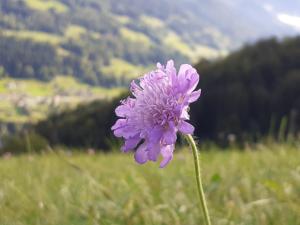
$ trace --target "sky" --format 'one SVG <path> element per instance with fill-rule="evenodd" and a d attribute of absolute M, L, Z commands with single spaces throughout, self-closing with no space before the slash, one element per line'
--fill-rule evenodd
<path fill-rule="evenodd" d="M 285 7 L 275 6 L 274 2 L 272 3 L 264 3 L 263 6 L 264 9 L 271 14 L 273 14 L 277 19 L 280 22 L 291 27 L 297 31 L 300 31 L 300 1 L 296 0 L 294 0 L 294 4 L 289 4 L 288 2 L 290 1 L 286 1 L 286 5 L 282 5 L 285 6 Z M 284 1 L 281 2 L 284 3 Z"/>

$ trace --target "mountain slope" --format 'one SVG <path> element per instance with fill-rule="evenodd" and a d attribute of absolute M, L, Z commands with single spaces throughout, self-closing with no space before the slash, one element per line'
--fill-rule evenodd
<path fill-rule="evenodd" d="M 128 78 L 135 77 L 141 74 L 149 65 L 172 58 L 179 62 L 189 62 L 196 61 L 200 58 L 212 58 L 222 55 L 248 41 L 252 41 L 261 36 L 295 34 L 294 30 L 277 19 L 277 11 L 282 10 L 286 13 L 300 13 L 300 10 L 296 11 L 298 3 L 290 0 L 286 1 L 284 6 L 276 0 L 272 0 L 268 2 L 239 0 L 235 1 L 214 0 L 210 1 L 186 0 L 175 1 L 171 0 L 75 0 L 9 0 L 0 0 L 0 60 L 1 74 L 21 78 L 33 78 L 47 80 L 58 74 L 73 75 L 82 81 L 103 86 L 120 85 L 127 82 Z M 293 3 L 294 7 L 287 7 Z"/>
<path fill-rule="evenodd" d="M 290 138 L 299 134 L 300 126 L 300 37 L 278 41 L 274 39 L 264 40 L 233 53 L 223 59 L 207 63 L 201 62 L 196 67 L 201 76 L 199 86 L 202 90 L 200 100 L 190 105 L 191 122 L 195 127 L 195 136 L 204 139 L 220 140 L 223 144 L 229 141 L 240 140 L 248 141 L 257 139 L 266 135 L 271 135 L 282 140 L 287 136 Z M 113 101 L 102 101 L 84 105 L 75 109 L 52 115 L 45 120 L 38 123 L 35 127 L 35 131 L 46 138 L 52 144 L 82 147 L 109 148 L 109 143 L 106 138 L 112 137 L 111 127 L 116 120 L 114 111 L 119 102 L 120 98 Z M 129 94 L 124 94 L 121 99 L 125 98 Z M 262 50 L 266 54 L 261 54 Z M 99 140 L 99 136 L 104 137 Z"/>

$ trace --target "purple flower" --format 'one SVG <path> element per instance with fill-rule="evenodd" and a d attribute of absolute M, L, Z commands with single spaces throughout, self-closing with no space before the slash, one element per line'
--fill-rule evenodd
<path fill-rule="evenodd" d="M 161 168 L 166 166 L 173 157 L 173 152 L 177 136 L 177 130 L 184 134 L 192 134 L 195 128 L 185 120 L 189 119 L 188 109 L 190 103 L 195 102 L 200 96 L 201 90 L 194 91 L 199 81 L 199 76 L 196 70 L 191 66 L 187 64 L 181 65 L 178 75 L 174 66 L 174 62 L 170 59 L 165 67 L 158 63 L 157 69 L 146 74 L 138 82 L 132 81 L 130 89 L 134 97 L 130 97 L 121 101 L 121 105 L 116 108 L 116 115 L 120 117 L 112 127 L 115 136 L 125 138 L 125 144 L 121 147 L 124 152 L 136 149 L 135 155 L 135 159 L 138 163 L 142 164 L 150 160 L 156 162 L 160 154 L 163 158 L 160 164 Z"/>

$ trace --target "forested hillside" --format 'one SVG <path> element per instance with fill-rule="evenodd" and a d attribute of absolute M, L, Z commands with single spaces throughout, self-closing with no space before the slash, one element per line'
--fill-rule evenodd
<path fill-rule="evenodd" d="M 202 76 L 200 84 L 203 90 L 201 100 L 194 104 L 192 110 L 192 118 L 197 125 L 196 132 L 199 136 L 213 138 L 226 138 L 228 135 L 233 134 L 247 140 L 248 136 L 258 138 L 262 135 L 267 134 L 278 137 L 280 128 L 283 136 L 288 134 L 295 135 L 300 129 L 300 36 L 279 41 L 275 39 L 262 40 L 254 45 L 249 45 L 238 51 L 233 53 L 223 60 L 212 63 L 199 63 L 196 67 Z"/>
<path fill-rule="evenodd" d="M 191 111 L 191 119 L 196 128 L 195 135 L 204 139 L 211 139 L 226 143 L 229 137 L 243 141 L 255 140 L 268 134 L 276 138 L 284 138 L 288 135 L 296 136 L 300 129 L 300 37 L 292 39 L 288 39 L 279 42 L 275 39 L 261 41 L 254 45 L 248 46 L 230 55 L 226 58 L 213 63 L 201 62 L 196 67 L 201 77 L 200 86 L 202 90 L 202 95 L 197 103 L 192 104 Z M 112 134 L 110 129 L 115 118 L 114 109 L 118 103 L 118 99 L 112 102 L 97 102 L 79 107 L 75 110 L 53 115 L 36 125 L 35 130 L 54 144 L 62 144 L 70 146 L 90 146 L 100 148 L 109 148 L 108 140 Z M 107 138 L 98 139 L 99 136 Z"/>
<path fill-rule="evenodd" d="M 241 0 L 231 3 L 220 0 L 209 1 L 187 0 L 176 1 L 170 0 L 124 0 L 120 1 L 112 0 L 8 0 L 0 0 L 0 77 L 7 76 L 18 78 L 31 78 L 43 80 L 49 80 L 56 75 L 72 75 L 84 82 L 107 87 L 126 84 L 128 79 L 139 75 L 147 68 L 154 63 L 172 58 L 178 62 L 192 62 L 202 58 L 212 58 L 224 54 L 240 45 L 246 41 L 251 41 L 261 36 L 290 34 L 294 31 L 280 23 L 276 18 L 263 8 L 263 4 L 258 1 L 249 2 Z M 280 6 L 273 0 L 273 4 Z"/>

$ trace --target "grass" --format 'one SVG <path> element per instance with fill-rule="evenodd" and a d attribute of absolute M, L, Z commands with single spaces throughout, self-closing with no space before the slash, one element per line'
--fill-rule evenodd
<path fill-rule="evenodd" d="M 87 33 L 87 32 L 86 28 L 82 27 L 83 26 L 74 25 L 70 25 L 66 28 L 65 33 L 65 37 L 68 39 L 76 40 L 80 40 L 81 36 L 86 33 Z"/>
<path fill-rule="evenodd" d="M 0 121 L 7 121 L 7 118 L 9 118 L 9 121 L 12 121 L 16 123 L 20 123 L 25 122 L 26 118 L 26 116 L 20 114 L 19 110 L 18 112 L 18 107 L 16 107 L 10 102 L 1 100 L 0 103 Z"/>
<path fill-rule="evenodd" d="M 202 45 L 196 45 L 193 52 L 192 50 L 189 54 L 191 58 L 193 63 L 197 63 L 200 59 L 204 58 L 208 59 L 212 59 L 220 57 L 223 57 L 227 55 L 229 53 L 225 50 L 219 50 L 212 48 L 208 46 Z"/>
<path fill-rule="evenodd" d="M 56 95 L 62 93 L 72 95 L 72 93 L 85 92 L 83 91 L 90 92 L 91 94 L 100 95 L 97 97 L 105 98 L 109 98 L 114 97 L 120 94 L 123 89 L 119 88 L 110 89 L 101 87 L 91 86 L 87 84 L 81 83 L 72 77 L 70 76 L 57 76 L 49 82 L 44 82 L 32 79 L 16 79 L 8 78 L 0 79 L 0 94 L 11 94 L 11 93 L 15 94 L 17 93 L 29 96 L 36 97 L 44 97 Z"/>
<path fill-rule="evenodd" d="M 131 30 L 125 27 L 122 27 L 120 30 L 121 37 L 122 37 L 130 42 L 137 43 L 137 44 L 141 44 L 141 47 L 149 47 L 151 44 L 151 40 L 144 34 L 143 33 Z"/>
<path fill-rule="evenodd" d="M 60 110 L 64 108 L 71 108 L 76 107 L 79 103 L 99 99 L 109 99 L 117 96 L 125 89 L 121 88 L 111 88 L 111 89 L 100 87 L 91 86 L 79 82 L 71 76 L 58 76 L 49 82 L 44 82 L 31 79 L 26 80 L 7 78 L 0 79 L 0 121 L 19 123 L 29 122 L 27 121 L 35 122 L 45 118 L 48 114 L 49 110 Z M 52 105 L 55 96 L 60 96 L 61 102 L 57 105 Z M 24 104 L 20 104 L 20 102 L 24 102 Z"/>
<path fill-rule="evenodd" d="M 68 11 L 68 7 L 64 4 L 59 1 L 53 0 L 25 0 L 26 5 L 30 8 L 34 10 L 46 11 L 53 10 L 58 13 L 63 13 Z"/>
<path fill-rule="evenodd" d="M 168 33 L 164 39 L 164 44 L 169 47 L 174 49 L 185 55 L 189 55 L 191 51 L 191 50 L 190 46 L 185 43 L 176 33 L 172 32 L 168 32 Z"/>
<path fill-rule="evenodd" d="M 120 78 L 129 79 L 136 78 L 140 76 L 145 72 L 146 68 L 139 66 L 134 65 L 122 59 L 118 58 L 112 58 L 110 61 L 110 65 L 102 67 L 102 71 L 105 75 L 110 76 L 114 76 Z"/>
<path fill-rule="evenodd" d="M 162 28 L 166 25 L 159 19 L 154 17 L 143 15 L 142 14 L 141 18 L 140 18 L 143 23 L 149 27 L 156 29 Z"/>
<path fill-rule="evenodd" d="M 28 39 L 36 42 L 47 43 L 54 45 L 58 45 L 65 40 L 64 39 L 64 38 L 58 35 L 51 34 L 49 33 L 36 31 L 32 31 L 20 30 L 21 31 L 13 30 L 2 30 L 2 34 L 5 36 L 11 37 L 15 37 L 21 39 Z"/>
<path fill-rule="evenodd" d="M 114 15 L 114 17 L 120 24 L 125 25 L 129 23 L 130 23 L 131 20 L 130 17 L 121 15 Z"/>
<path fill-rule="evenodd" d="M 159 169 L 158 164 L 150 163 L 141 166 L 134 163 L 132 156 L 121 154 L 103 154 L 91 155 L 80 153 L 71 154 L 59 153 L 50 153 L 39 155 L 26 155 L 0 160 L 0 224 L 40 224 L 47 225 L 62 224 L 66 225 L 87 224 L 135 224 L 139 225 L 148 224 L 165 224 L 186 225 L 202 224 L 202 216 L 197 207 L 198 201 L 194 175 L 192 154 L 185 149 L 174 156 L 174 160 L 164 169 Z M 300 207 L 299 203 L 300 195 L 300 148 L 278 145 L 274 147 L 261 146 L 260 150 L 243 152 L 237 151 L 209 151 L 201 154 L 204 185 L 213 224 L 218 225 L 228 224 L 253 225 L 295 225 L 300 224 Z"/>
<path fill-rule="evenodd" d="M 190 46 L 181 39 L 176 33 L 172 32 L 168 32 L 165 38 L 164 39 L 164 44 L 168 47 L 173 49 L 176 50 L 182 54 L 188 56 L 194 63 L 198 63 L 199 59 L 204 58 L 208 59 L 215 58 L 226 55 L 228 53 L 225 51 L 218 50 L 208 46 L 198 44 L 193 46 L 193 47 Z"/>

